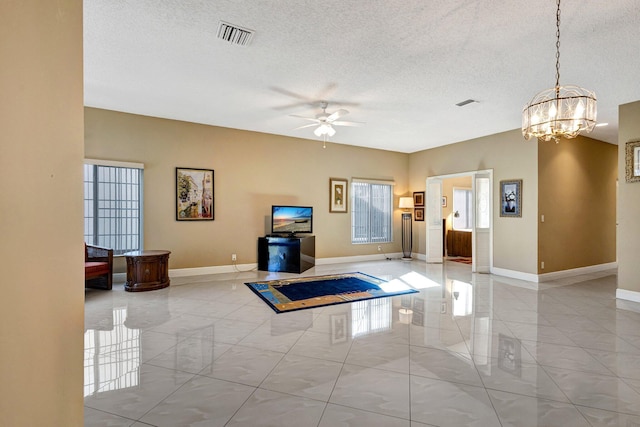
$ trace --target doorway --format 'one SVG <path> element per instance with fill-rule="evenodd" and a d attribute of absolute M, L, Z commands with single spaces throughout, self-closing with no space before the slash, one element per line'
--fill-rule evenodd
<path fill-rule="evenodd" d="M 470 242 L 472 272 L 489 273 L 491 269 L 493 260 L 492 253 L 493 240 L 492 221 L 492 204 L 493 170 L 483 170 L 430 177 L 426 181 L 426 247 L 426 259 L 428 263 L 443 263 L 446 254 L 442 251 L 447 241 L 451 242 L 455 239 L 459 246 L 453 249 L 450 242 L 449 249 L 467 254 L 468 249 L 464 247 L 466 241 Z"/>

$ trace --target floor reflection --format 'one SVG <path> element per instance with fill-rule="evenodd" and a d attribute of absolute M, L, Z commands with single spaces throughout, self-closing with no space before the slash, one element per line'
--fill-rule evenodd
<path fill-rule="evenodd" d="M 140 380 L 139 375 L 139 369 L 141 361 L 140 329 L 131 329 L 125 325 L 127 318 L 127 307 L 120 307 L 112 309 L 112 317 L 111 328 L 104 330 L 90 329 L 85 332 L 84 369 L 84 397 L 99 392 L 109 391 L 137 386 Z"/>
<path fill-rule="evenodd" d="M 316 266 L 305 275 L 337 274 L 358 271 L 386 279 L 390 287 L 410 286 L 420 291 L 415 294 L 369 300 L 280 314 L 276 314 L 243 284 L 275 275 L 256 271 L 178 279 L 169 288 L 136 294 L 124 292 L 120 283 L 110 292 L 89 290 L 86 294 L 85 351 L 85 425 L 276 425 L 317 426 L 349 425 L 350 420 L 384 426 L 435 425 L 529 426 L 546 425 L 640 425 L 640 304 L 617 302 L 615 270 L 541 284 L 483 274 L 472 274 L 468 265 L 457 263 L 436 265 L 419 262 L 388 261 Z"/>

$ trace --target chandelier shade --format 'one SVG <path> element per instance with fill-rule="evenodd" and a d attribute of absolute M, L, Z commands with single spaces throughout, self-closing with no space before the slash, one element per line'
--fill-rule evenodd
<path fill-rule="evenodd" d="M 560 86 L 560 17 L 561 13 L 560 0 L 557 0 L 556 23 L 556 82 L 554 87 L 538 93 L 522 110 L 522 130 L 523 136 L 527 140 L 533 137 L 546 141 L 553 139 L 558 143 L 560 138 L 575 138 L 581 132 L 591 132 L 596 124 L 597 112 L 595 92 L 573 85 Z"/>
<path fill-rule="evenodd" d="M 574 138 L 581 132 L 591 132 L 596 124 L 597 113 L 595 92 L 576 86 L 568 85 L 545 90 L 535 95 L 528 105 L 524 107 L 522 115 L 522 130 L 524 138 L 528 140 L 533 137 L 546 141 L 554 138 L 558 143 L 559 137 Z"/>

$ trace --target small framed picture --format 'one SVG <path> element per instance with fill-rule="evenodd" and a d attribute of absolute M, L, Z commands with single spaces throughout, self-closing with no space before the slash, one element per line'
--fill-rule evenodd
<path fill-rule="evenodd" d="M 635 182 L 640 182 L 640 141 L 632 141 L 626 143 L 625 160 L 625 178 L 626 182 L 630 183 Z"/>
<path fill-rule="evenodd" d="M 500 192 L 501 202 L 500 217 L 522 217 L 522 179 L 517 180 L 508 180 L 500 181 Z"/>
<path fill-rule="evenodd" d="M 424 206 L 424 200 L 425 192 L 423 191 L 421 192 L 414 192 L 413 195 L 414 202 L 414 206 Z"/>
<path fill-rule="evenodd" d="M 414 208 L 414 215 L 415 221 L 424 221 L 424 208 Z"/>
<path fill-rule="evenodd" d="M 330 178 L 330 200 L 329 213 L 348 213 L 348 180 L 339 178 Z"/>
<path fill-rule="evenodd" d="M 183 221 L 214 220 L 214 170 L 204 169 L 182 168 L 176 168 L 176 220 Z"/>
<path fill-rule="evenodd" d="M 442 207 L 447 207 L 447 196 L 442 196 Z"/>

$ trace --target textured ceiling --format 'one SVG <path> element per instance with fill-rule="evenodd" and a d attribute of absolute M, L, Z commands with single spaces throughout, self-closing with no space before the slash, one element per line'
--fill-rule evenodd
<path fill-rule="evenodd" d="M 317 140 L 312 128 L 294 129 L 309 122 L 289 115 L 316 116 L 321 99 L 329 102 L 328 113 L 343 107 L 351 112 L 342 119 L 367 123 L 362 127 L 339 127 L 331 142 L 409 153 L 521 127 L 521 108 L 537 93 L 555 85 L 555 0 L 506 1 L 502 0 L 346 0 L 84 0 L 85 105 L 151 116 Z M 636 0 L 583 1 L 566 0 L 562 3 L 560 84 L 575 84 L 595 91 L 598 99 L 598 122 L 609 122 L 588 136 L 617 144 L 617 105 L 640 100 L 640 3 Z M 216 38 L 220 20 L 256 31 L 249 46 L 238 46 Z M 469 98 L 478 101 L 462 107 L 454 105 Z"/>

